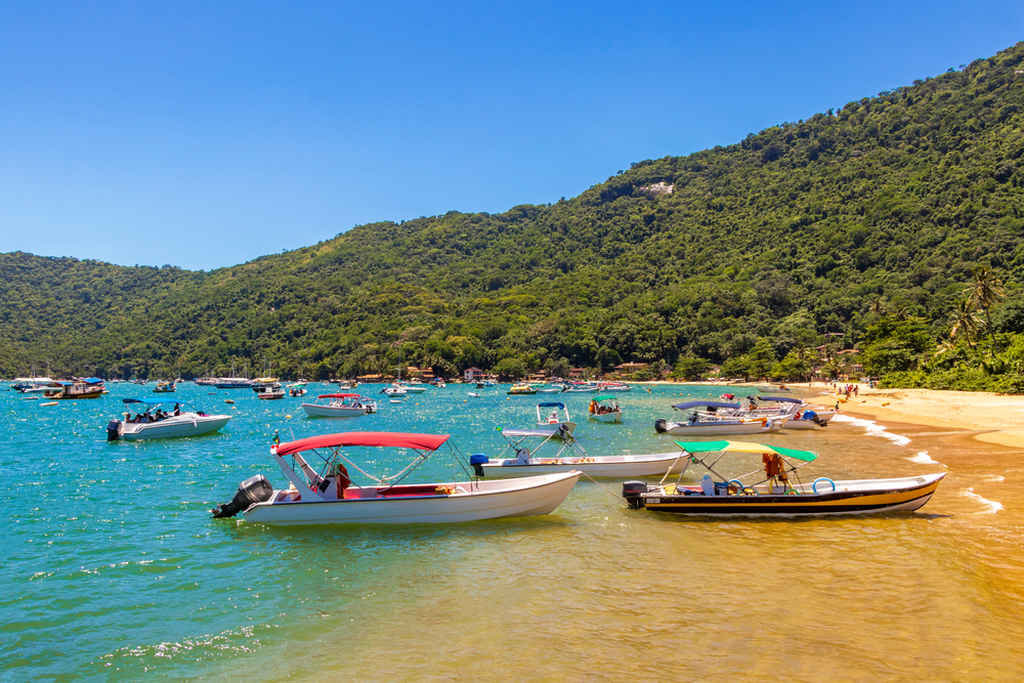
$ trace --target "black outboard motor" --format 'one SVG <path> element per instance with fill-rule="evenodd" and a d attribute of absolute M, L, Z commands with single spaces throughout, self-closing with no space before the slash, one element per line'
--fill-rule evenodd
<path fill-rule="evenodd" d="M 470 458 L 470 463 L 474 470 L 476 475 L 481 478 L 485 476 L 485 473 L 482 465 L 489 462 L 488 456 L 483 454 L 473 454 Z"/>
<path fill-rule="evenodd" d="M 639 509 L 644 507 L 641 497 L 647 490 L 647 483 L 640 481 L 625 481 L 622 487 L 622 494 L 625 499 L 630 509 Z"/>
<path fill-rule="evenodd" d="M 666 419 L 662 418 L 655 419 L 655 429 L 657 433 L 665 433 L 667 430 L 667 423 Z"/>
<path fill-rule="evenodd" d="M 256 503 L 263 502 L 270 499 L 273 494 L 273 488 L 264 475 L 259 474 L 242 481 L 232 501 L 215 507 L 211 511 L 214 518 L 232 517 Z"/>
<path fill-rule="evenodd" d="M 120 437 L 120 428 L 121 422 L 117 420 L 113 420 L 108 423 L 107 428 L 107 441 L 117 441 Z"/>

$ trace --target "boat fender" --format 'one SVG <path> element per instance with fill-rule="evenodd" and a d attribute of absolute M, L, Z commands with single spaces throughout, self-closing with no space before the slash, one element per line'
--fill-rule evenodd
<path fill-rule="evenodd" d="M 470 464 L 474 469 L 476 476 L 481 477 L 485 476 L 484 470 L 482 466 L 484 464 L 489 463 L 489 459 L 487 455 L 483 454 L 474 454 L 470 456 Z"/>
<path fill-rule="evenodd" d="M 827 482 L 832 486 L 831 491 L 835 492 L 837 488 L 835 482 L 831 479 L 827 477 L 820 477 L 815 479 L 812 485 L 812 489 L 815 494 L 819 493 L 818 492 L 817 487 L 820 482 Z"/>

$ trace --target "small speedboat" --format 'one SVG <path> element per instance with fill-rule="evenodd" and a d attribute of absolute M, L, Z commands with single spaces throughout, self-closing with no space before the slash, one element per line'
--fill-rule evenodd
<path fill-rule="evenodd" d="M 693 410 L 684 421 L 671 421 L 661 418 L 655 420 L 655 430 L 659 433 L 691 436 L 745 434 L 754 434 L 778 431 L 788 418 L 784 415 L 757 418 L 728 415 L 719 415 L 705 411 Z M 690 401 L 671 406 L 676 410 L 683 411 L 700 408 L 721 409 L 739 409 L 739 404 L 710 401 Z"/>
<path fill-rule="evenodd" d="M 502 434 L 513 457 L 492 459 L 485 455 L 472 455 L 470 461 L 479 476 L 496 477 L 516 477 L 563 472 L 578 470 L 590 477 L 607 478 L 625 478 L 661 474 L 674 465 L 681 466 L 679 452 L 631 455 L 590 456 L 573 436 L 571 432 L 562 433 L 539 429 L 531 430 L 502 430 Z M 541 455 L 545 450 L 554 452 L 550 455 Z"/>
<path fill-rule="evenodd" d="M 668 482 L 668 471 L 657 484 L 634 481 L 624 483 L 622 494 L 630 508 L 686 515 L 709 516 L 781 516 L 858 515 L 917 510 L 929 501 L 945 473 L 881 479 L 836 480 L 822 476 L 808 483 L 800 482 L 796 471 L 800 465 L 793 462 L 812 462 L 818 457 L 812 452 L 755 443 L 729 441 L 677 442 L 683 466 L 675 482 Z M 730 479 L 715 470 L 725 454 L 746 454 L 761 455 L 765 475 L 759 483 L 747 484 L 736 478 Z M 699 486 L 682 486 L 680 481 L 690 464 L 702 466 L 707 470 Z"/>
<path fill-rule="evenodd" d="M 589 419 L 597 422 L 614 423 L 622 423 L 622 411 L 620 406 L 616 397 L 608 395 L 602 395 L 593 397 L 588 407 Z"/>
<path fill-rule="evenodd" d="M 371 399 L 355 393 L 334 393 L 319 395 L 316 403 L 302 403 L 301 406 L 309 417 L 357 417 L 377 411 L 377 403 Z"/>
<path fill-rule="evenodd" d="M 282 386 L 278 383 L 259 383 L 252 387 L 258 399 L 265 400 L 278 400 L 286 398 L 286 393 Z"/>
<path fill-rule="evenodd" d="M 606 382 L 601 384 L 599 388 L 601 391 L 616 392 L 626 392 L 631 390 L 630 386 L 623 382 Z"/>
<path fill-rule="evenodd" d="M 300 397 L 305 396 L 308 392 L 305 381 L 287 385 L 288 395 L 291 397 Z"/>
<path fill-rule="evenodd" d="M 388 386 L 382 389 L 381 393 L 390 396 L 405 396 L 408 392 L 408 388 L 402 385 L 396 383 Z"/>
<path fill-rule="evenodd" d="M 541 402 L 536 405 L 536 425 L 528 429 L 501 429 L 503 435 L 516 438 L 541 436 L 542 437 L 567 440 L 571 438 L 577 424 L 572 422 L 565 404 L 558 402 Z"/>
<path fill-rule="evenodd" d="M 537 389 L 528 384 L 522 383 L 516 383 L 518 384 L 513 384 L 507 392 L 510 395 L 532 395 L 537 393 Z"/>
<path fill-rule="evenodd" d="M 181 410 L 181 403 L 175 403 L 173 409 L 167 412 L 160 410 L 160 406 L 171 402 L 127 398 L 122 400 L 125 406 L 143 407 L 143 411 L 133 415 L 128 410 L 123 414 L 122 419 L 110 421 L 107 426 L 107 441 L 114 441 L 119 439 L 134 440 L 196 436 L 217 432 L 231 419 L 231 415 L 209 415 L 200 410 Z"/>
<path fill-rule="evenodd" d="M 176 384 L 171 381 L 164 381 L 162 380 L 157 382 L 157 383 L 153 390 L 154 393 L 171 393 L 176 391 Z"/>
<path fill-rule="evenodd" d="M 452 523 L 498 518 L 549 514 L 563 501 L 579 478 L 581 472 L 575 471 L 505 480 L 471 480 L 408 484 L 402 483 L 417 466 L 438 455 L 437 450 L 450 439 L 448 435 L 377 432 L 348 432 L 311 437 L 271 446 L 270 453 L 291 485 L 285 489 L 274 489 L 263 475 L 256 475 L 242 482 L 232 500 L 211 510 L 214 517 L 231 517 L 241 512 L 248 521 L 282 525 L 321 524 L 388 524 Z M 400 448 L 413 455 L 410 463 L 393 475 L 374 475 L 366 471 L 373 459 L 357 456 L 358 448 Z M 349 467 L 370 481 L 364 485 L 352 485 Z"/>

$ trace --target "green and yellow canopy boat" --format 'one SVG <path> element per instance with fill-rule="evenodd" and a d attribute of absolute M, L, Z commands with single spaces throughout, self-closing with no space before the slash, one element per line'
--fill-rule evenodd
<path fill-rule="evenodd" d="M 685 462 L 674 482 L 668 482 L 668 472 L 657 485 L 636 481 L 623 483 L 623 496 L 630 508 L 696 516 L 771 516 L 858 515 L 917 510 L 929 501 L 945 473 L 882 479 L 836 480 L 821 476 L 808 483 L 801 482 L 796 470 L 803 464 L 814 461 L 818 456 L 812 452 L 758 443 L 724 441 L 674 442 L 681 450 L 679 458 Z M 760 479 L 748 484 L 737 478 L 728 479 L 714 469 L 722 458 L 740 454 L 762 455 L 763 471 L 757 469 Z M 707 472 L 698 486 L 682 486 L 681 481 L 690 465 L 702 466 Z"/>

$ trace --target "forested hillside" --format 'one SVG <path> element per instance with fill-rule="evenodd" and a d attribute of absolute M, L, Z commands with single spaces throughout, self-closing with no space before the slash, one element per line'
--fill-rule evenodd
<path fill-rule="evenodd" d="M 432 218 L 360 226 L 322 243 L 213 272 L 119 266 L 17 253 L 0 254 L 0 376 L 51 366 L 52 371 L 140 376 L 195 375 L 272 362 L 275 374 L 321 377 L 391 370 L 401 364 L 427 365 L 447 374 L 472 365 L 514 373 L 547 365 L 605 368 L 630 360 L 663 363 L 685 376 L 697 376 L 713 363 L 730 375 L 799 377 L 819 362 L 819 346 L 859 347 L 866 370 L 903 383 L 1024 390 L 1024 305 L 1019 294 L 1024 278 L 1024 43 L 955 71 L 754 134 L 736 145 L 638 163 L 577 197 L 546 206 L 521 205 L 499 215 L 452 213 Z"/>

